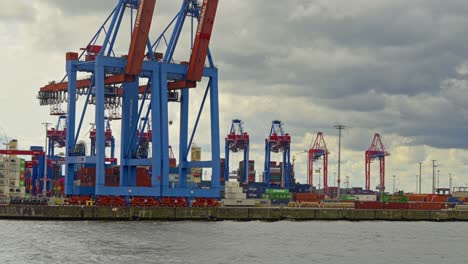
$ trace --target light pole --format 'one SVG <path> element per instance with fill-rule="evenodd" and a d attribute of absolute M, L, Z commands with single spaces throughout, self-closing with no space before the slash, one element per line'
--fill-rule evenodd
<path fill-rule="evenodd" d="M 440 187 L 439 183 L 440 175 L 440 169 L 438 169 L 437 172 L 437 189 L 441 188 Z"/>
<path fill-rule="evenodd" d="M 435 169 L 437 166 L 435 164 L 436 160 L 432 160 L 433 166 L 432 165 L 433 169 L 433 174 L 432 189 L 432 194 L 435 194 L 435 190 L 436 186 L 435 185 L 436 181 L 435 176 Z"/>
<path fill-rule="evenodd" d="M 449 188 L 451 194 L 452 192 L 452 175 L 453 174 L 449 173 Z"/>
<path fill-rule="evenodd" d="M 418 193 L 418 179 L 419 175 L 416 175 L 416 186 L 415 193 Z"/>
<path fill-rule="evenodd" d="M 339 131 L 338 146 L 338 171 L 337 188 L 337 197 L 339 200 L 340 194 L 340 184 L 341 180 L 340 176 L 340 172 L 341 154 L 341 131 L 347 127 L 341 124 L 339 124 L 334 126 Z"/>
<path fill-rule="evenodd" d="M 41 124 L 45 126 L 45 133 L 44 158 L 44 167 L 43 184 L 43 188 L 42 192 L 43 196 L 46 196 L 47 194 L 47 149 L 48 151 L 47 144 L 47 135 L 48 127 L 53 124 L 47 122 L 41 123 Z"/>
<path fill-rule="evenodd" d="M 419 162 L 419 194 L 421 194 L 421 188 L 422 174 L 421 176 L 422 168 L 422 162 Z"/>

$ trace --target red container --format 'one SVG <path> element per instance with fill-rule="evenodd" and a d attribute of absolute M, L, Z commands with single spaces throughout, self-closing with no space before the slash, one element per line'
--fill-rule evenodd
<path fill-rule="evenodd" d="M 136 185 L 140 187 L 151 187 L 151 176 L 146 169 L 147 168 L 137 168 L 136 181 Z"/>
<path fill-rule="evenodd" d="M 376 201 L 356 201 L 355 204 L 355 209 L 383 209 L 384 207 L 384 203 Z"/>
<path fill-rule="evenodd" d="M 120 181 L 120 177 L 115 175 L 106 175 L 105 178 L 105 186 L 115 186 L 113 187 L 119 186 Z"/>
<path fill-rule="evenodd" d="M 431 195 L 428 195 L 426 202 L 438 203 L 442 203 L 446 202 L 447 197 L 443 195 L 435 195 L 429 194 Z"/>
<path fill-rule="evenodd" d="M 384 203 L 384 209 L 393 210 L 405 210 L 409 209 L 409 207 L 408 203 L 402 202 L 387 202 L 389 203 Z"/>
<path fill-rule="evenodd" d="M 408 203 L 409 207 L 409 209 L 414 210 L 440 210 L 444 208 L 445 208 L 445 203 L 434 203 L 422 202 L 418 202 L 416 203 Z"/>
<path fill-rule="evenodd" d="M 408 197 L 408 201 L 413 202 L 425 202 L 427 197 L 427 195 L 423 194 L 425 195 L 419 194 L 405 194 L 407 195 L 404 195 Z"/>
<path fill-rule="evenodd" d="M 324 197 L 315 193 L 294 193 L 293 196 L 295 201 L 298 202 L 318 202 L 322 200 L 323 200 Z"/>

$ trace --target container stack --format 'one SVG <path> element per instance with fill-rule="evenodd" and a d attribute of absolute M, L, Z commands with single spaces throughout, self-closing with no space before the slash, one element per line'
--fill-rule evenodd
<path fill-rule="evenodd" d="M 256 173 L 255 168 L 255 161 L 253 160 L 249 160 L 248 165 L 248 182 L 251 183 L 255 182 L 256 181 L 255 178 Z M 244 177 L 244 162 L 243 160 L 239 162 L 239 174 L 241 179 L 245 178 Z"/>
<path fill-rule="evenodd" d="M 226 164 L 225 163 L 225 159 L 223 158 L 221 158 L 220 163 L 220 179 L 221 183 L 223 183 L 227 180 L 225 174 L 225 168 Z"/>
<path fill-rule="evenodd" d="M 271 201 L 267 199 L 262 199 L 256 198 L 263 196 L 257 193 L 261 193 L 263 189 L 260 184 L 251 184 L 241 187 L 237 181 L 226 181 L 225 184 L 225 190 L 223 202 L 222 201 L 223 206 L 271 206 Z M 249 199 L 247 199 L 248 196 L 256 196 Z M 245 194 L 243 190 L 248 190 Z"/>
<path fill-rule="evenodd" d="M 202 180 L 202 172 L 203 174 L 202 168 L 192 168 L 191 171 L 191 181 L 196 183 L 200 183 Z M 201 161 L 201 147 L 194 145 L 191 149 L 191 161 Z"/>
<path fill-rule="evenodd" d="M 247 194 L 243 193 L 243 188 L 239 186 L 239 184 L 238 182 L 234 182 L 230 181 L 225 183 L 225 199 L 234 199 L 232 200 L 246 199 L 246 195 Z"/>
<path fill-rule="evenodd" d="M 270 185 L 274 185 L 281 186 L 282 180 L 282 174 L 281 167 L 279 164 L 278 166 L 276 162 L 270 162 Z"/>
<path fill-rule="evenodd" d="M 20 173 L 19 184 L 20 188 L 25 188 L 24 193 L 26 193 L 25 180 L 25 176 L 26 170 L 25 161 L 24 159 L 20 159 Z"/>
<path fill-rule="evenodd" d="M 248 199 L 261 199 L 263 194 L 265 193 L 266 188 L 263 184 L 259 183 L 248 183 L 250 184 L 243 185 L 243 190 L 246 195 Z"/>
<path fill-rule="evenodd" d="M 254 206 L 255 204 L 253 201 L 250 205 L 248 200 L 246 199 L 246 195 L 243 191 L 242 187 L 240 187 L 239 182 L 235 181 L 229 181 L 225 182 L 225 193 L 224 195 L 225 199 L 223 199 L 222 204 L 225 206 Z"/>
<path fill-rule="evenodd" d="M 25 197 L 25 184 L 24 180 L 25 162 L 15 156 L 7 156 L 5 157 L 0 157 L 0 196 L 2 200 L 14 197 Z M 21 171 L 23 171 L 23 179 L 21 179 Z"/>
<path fill-rule="evenodd" d="M 105 169 L 105 186 L 119 186 L 120 176 L 120 167 L 118 166 L 114 166 Z M 138 180 L 138 177 L 137 178 Z"/>

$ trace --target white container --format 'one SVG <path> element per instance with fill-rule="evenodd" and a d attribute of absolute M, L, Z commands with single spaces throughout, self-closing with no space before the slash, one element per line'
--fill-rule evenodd
<path fill-rule="evenodd" d="M 241 199 L 226 199 L 228 198 L 222 200 L 223 207 L 224 206 L 242 206 L 242 204 L 243 200 Z"/>
<path fill-rule="evenodd" d="M 242 206 L 254 206 L 256 205 L 256 201 L 252 199 L 245 199 L 247 200 L 242 200 Z"/>
<path fill-rule="evenodd" d="M 457 205 L 455 206 L 455 210 L 461 210 L 465 211 L 468 210 L 468 205 L 462 204 Z"/>
<path fill-rule="evenodd" d="M 464 198 L 468 197 L 468 192 L 460 191 L 456 191 L 458 192 L 455 192 L 451 195 L 454 197 L 460 198 Z"/>
<path fill-rule="evenodd" d="M 244 193 L 233 193 L 225 192 L 225 198 L 230 199 L 246 199 L 246 194 Z"/>
<path fill-rule="evenodd" d="M 377 196 L 375 195 L 368 195 L 359 194 L 355 195 L 355 201 L 375 201 L 377 200 Z"/>
<path fill-rule="evenodd" d="M 239 182 L 235 181 L 228 181 L 226 182 L 225 183 L 225 187 L 228 188 L 239 187 Z"/>
<path fill-rule="evenodd" d="M 225 190 L 226 193 L 242 193 L 243 191 L 243 189 L 239 187 L 226 187 Z"/>

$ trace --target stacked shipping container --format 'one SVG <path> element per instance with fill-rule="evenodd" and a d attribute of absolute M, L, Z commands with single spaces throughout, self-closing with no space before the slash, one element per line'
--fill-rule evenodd
<path fill-rule="evenodd" d="M 25 180 L 24 176 L 25 170 L 25 161 L 14 156 L 7 156 L 3 157 L 0 157 L 0 196 L 3 200 L 4 198 L 19 197 L 24 197 L 26 189 L 25 186 Z"/>
<path fill-rule="evenodd" d="M 249 183 L 253 183 L 256 181 L 255 178 L 256 173 L 255 168 L 255 164 L 254 160 L 249 160 L 248 165 L 248 178 L 247 178 Z M 239 175 L 240 179 L 243 179 L 244 177 L 244 162 L 243 160 L 239 162 Z"/>

